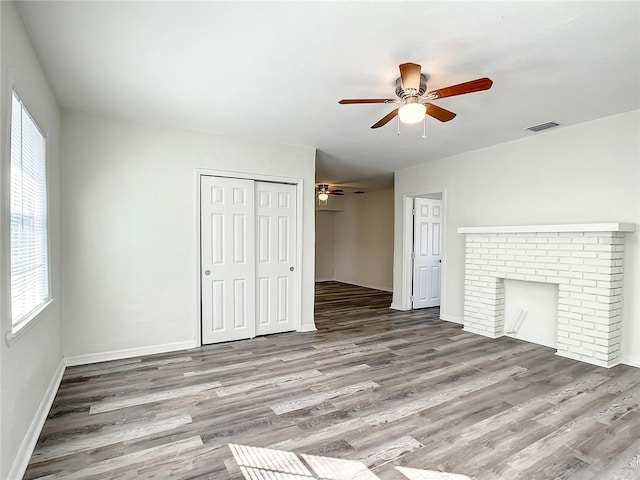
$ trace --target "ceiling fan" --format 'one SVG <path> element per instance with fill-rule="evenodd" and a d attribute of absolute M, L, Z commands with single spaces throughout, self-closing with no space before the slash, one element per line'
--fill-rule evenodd
<path fill-rule="evenodd" d="M 375 103 L 396 104 L 402 104 L 370 127 L 375 129 L 383 126 L 397 116 L 402 123 L 409 124 L 414 124 L 424 119 L 426 114 L 442 122 L 451 121 L 457 114 L 428 102 L 436 99 L 491 89 L 493 82 L 487 77 L 427 92 L 426 76 L 421 73 L 421 65 L 412 63 L 399 64 L 400 76 L 396 81 L 396 91 L 397 99 L 344 99 L 339 101 L 340 104 L 371 104 Z"/>
<path fill-rule="evenodd" d="M 344 190 L 340 189 L 330 189 L 330 185 L 326 184 L 317 184 L 316 187 L 316 195 L 319 201 L 327 202 L 329 195 L 344 196 Z"/>

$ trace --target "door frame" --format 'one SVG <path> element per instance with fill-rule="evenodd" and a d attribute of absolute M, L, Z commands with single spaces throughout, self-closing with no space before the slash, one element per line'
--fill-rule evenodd
<path fill-rule="evenodd" d="M 297 293 L 294 299 L 294 311 L 297 315 L 296 326 L 296 331 L 302 331 L 302 278 L 303 200 L 304 183 L 303 179 L 295 177 L 287 177 L 216 170 L 199 168 L 195 170 L 194 181 L 194 194 L 195 210 L 194 227 L 195 233 L 194 244 L 196 253 L 194 273 L 195 297 L 194 301 L 195 307 L 195 316 L 193 337 L 197 346 L 202 346 L 202 321 L 201 248 L 201 176 L 211 176 L 242 179 L 267 182 L 291 184 L 296 186 L 296 241 L 297 245 L 296 254 L 296 273 L 295 278 Z"/>
<path fill-rule="evenodd" d="M 401 260 L 401 282 L 399 294 L 400 304 L 395 308 L 406 311 L 412 310 L 412 304 L 411 297 L 413 289 L 413 261 L 412 257 L 413 247 L 413 233 L 414 221 L 412 211 L 414 207 L 414 198 L 429 195 L 438 194 L 442 194 L 442 225 L 441 240 L 442 244 L 441 255 L 442 260 L 441 281 L 440 318 L 445 319 L 446 314 L 442 313 L 446 310 L 446 293 L 447 257 L 446 253 L 447 223 L 447 188 L 433 188 L 428 190 L 404 194 L 402 198 L 402 227 Z"/>

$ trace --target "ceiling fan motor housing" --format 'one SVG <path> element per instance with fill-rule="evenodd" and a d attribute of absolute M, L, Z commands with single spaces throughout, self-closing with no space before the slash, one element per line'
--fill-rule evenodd
<path fill-rule="evenodd" d="M 418 91 L 411 89 L 404 90 L 402 84 L 402 80 L 400 76 L 396 81 L 396 95 L 400 98 L 408 103 L 413 103 L 408 99 L 415 98 L 417 102 L 418 97 L 423 96 L 427 90 L 427 79 L 424 74 L 420 74 L 420 87 Z"/>

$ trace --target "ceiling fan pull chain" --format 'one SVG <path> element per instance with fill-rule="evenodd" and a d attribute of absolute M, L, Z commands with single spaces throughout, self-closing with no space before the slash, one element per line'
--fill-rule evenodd
<path fill-rule="evenodd" d="M 397 118 L 397 136 L 401 135 L 400 134 L 400 120 L 398 116 Z"/>
<path fill-rule="evenodd" d="M 426 139 L 427 138 L 426 133 L 426 114 L 425 117 L 423 119 L 423 134 L 421 138 L 424 139 Z"/>

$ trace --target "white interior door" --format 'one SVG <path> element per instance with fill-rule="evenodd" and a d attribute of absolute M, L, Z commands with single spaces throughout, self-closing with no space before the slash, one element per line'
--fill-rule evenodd
<path fill-rule="evenodd" d="M 202 305 L 202 343 L 206 344 L 255 337 L 255 208 L 254 181 L 250 180 L 205 176 L 201 176 L 201 271 Z"/>
<path fill-rule="evenodd" d="M 412 305 L 414 309 L 436 306 L 440 306 L 441 278 L 441 258 L 442 200 L 414 198 L 414 244 Z"/>
<path fill-rule="evenodd" d="M 262 182 L 256 182 L 257 274 L 257 316 L 256 333 L 260 335 L 295 330 L 297 323 L 295 303 L 297 298 L 296 285 L 296 258 L 296 185 Z"/>

